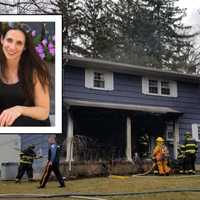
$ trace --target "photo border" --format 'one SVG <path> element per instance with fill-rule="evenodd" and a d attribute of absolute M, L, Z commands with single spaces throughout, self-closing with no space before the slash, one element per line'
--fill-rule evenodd
<path fill-rule="evenodd" d="M 55 107 L 55 124 L 54 126 L 44 127 L 46 126 L 36 127 L 27 126 L 23 127 L 0 127 L 0 134 L 8 133 L 15 134 L 37 133 L 44 134 L 42 133 L 49 134 L 53 133 L 56 134 L 61 134 L 62 132 L 62 15 L 11 15 L 7 14 L 9 15 L 0 15 L 0 22 L 55 22 L 55 54 Z"/>

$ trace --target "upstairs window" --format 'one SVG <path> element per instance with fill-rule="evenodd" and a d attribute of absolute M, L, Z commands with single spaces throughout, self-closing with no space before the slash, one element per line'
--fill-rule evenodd
<path fill-rule="evenodd" d="M 85 69 L 85 86 L 86 88 L 102 90 L 112 90 L 114 89 L 113 78 L 113 72 L 111 72 L 100 70 L 89 69 Z"/>
<path fill-rule="evenodd" d="M 166 95 L 170 95 L 170 85 L 169 81 L 161 81 L 161 94 Z"/>
<path fill-rule="evenodd" d="M 149 80 L 149 93 L 157 94 L 158 92 L 158 81 L 156 80 Z"/>
<path fill-rule="evenodd" d="M 92 81 L 94 81 L 93 85 L 95 86 L 93 87 L 101 88 L 105 88 L 105 74 L 101 72 L 94 72 L 94 80 Z"/>
<path fill-rule="evenodd" d="M 165 80 L 158 79 L 152 78 L 143 77 L 142 80 L 142 92 L 143 94 L 152 95 L 162 96 L 177 97 L 177 83 L 175 81 Z"/>

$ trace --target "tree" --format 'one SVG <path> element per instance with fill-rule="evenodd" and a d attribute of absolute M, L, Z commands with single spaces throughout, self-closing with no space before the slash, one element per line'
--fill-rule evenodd
<path fill-rule="evenodd" d="M 198 53 L 196 53 L 194 44 L 192 40 L 197 34 L 190 34 L 191 30 L 191 26 L 184 26 L 182 20 L 185 15 L 185 10 L 174 5 L 177 0 L 120 0 L 116 1 L 102 0 L 47 0 L 43 1 L 39 0 L 21 0 L 14 4 L 7 3 L 6 6 L 10 5 L 10 7 L 17 6 L 20 13 L 63 14 L 63 42 L 64 50 L 68 55 L 73 54 L 96 58 L 100 58 L 133 64 L 162 68 L 176 70 L 180 68 L 191 68 L 198 63 Z M 5 6 L 5 4 L 0 3 Z"/>
<path fill-rule="evenodd" d="M 112 21 L 112 17 L 113 17 L 111 12 L 109 12 L 109 7 L 111 6 L 111 2 L 108 0 L 84 0 L 86 1 L 82 1 L 81 6 L 82 5 L 80 24 L 79 39 L 80 44 L 78 49 L 76 49 L 78 53 L 82 55 L 87 56 L 98 58 L 110 58 L 112 57 L 112 53 L 113 51 L 111 50 L 114 45 L 115 38 L 114 29 Z"/>
<path fill-rule="evenodd" d="M 77 44 L 77 41 L 79 37 L 80 24 L 81 14 L 80 0 L 57 0 L 54 5 L 57 9 L 56 12 L 63 15 L 63 44 L 64 48 L 63 48 L 67 55 L 69 55 L 72 53 L 76 53 L 78 48 L 79 44 Z"/>
<path fill-rule="evenodd" d="M 8 1 L 10 0 L 2 0 L 0 3 L 0 13 L 3 14 L 8 14 L 13 11 L 14 7 L 16 6 L 13 1 L 13 0 Z"/>
<path fill-rule="evenodd" d="M 175 67 L 180 71 L 186 73 L 198 73 L 199 75 L 200 67 L 200 48 L 199 44 L 197 47 L 194 43 L 193 45 L 185 47 L 186 48 L 182 49 L 180 57 L 180 61 L 174 64 Z"/>
<path fill-rule="evenodd" d="M 118 49 L 118 55 L 116 55 L 116 60 L 127 63 L 134 64 L 144 65 L 149 62 L 153 58 L 148 57 L 146 53 L 146 49 L 144 41 L 144 38 L 147 36 L 144 34 L 148 34 L 147 29 L 147 24 L 145 18 L 146 20 L 147 13 L 146 15 L 147 10 L 142 6 L 142 2 L 138 0 L 120 0 L 114 5 L 115 22 L 117 30 L 116 31 L 118 39 L 118 43 L 117 47 Z"/>
<path fill-rule="evenodd" d="M 148 11 L 149 20 L 151 31 L 147 30 L 149 32 L 149 36 L 145 42 L 147 46 L 148 51 L 147 52 L 148 55 L 153 56 L 157 60 L 158 64 L 156 67 L 163 67 L 168 69 L 172 69 L 176 70 L 176 64 L 183 61 L 180 55 L 185 54 L 185 49 L 192 47 L 191 39 L 197 35 L 195 34 L 189 34 L 190 29 L 191 31 L 191 26 L 183 26 L 182 19 L 185 15 L 185 9 L 181 9 L 175 5 L 176 0 L 143 0 L 145 6 Z"/>
<path fill-rule="evenodd" d="M 118 27 L 120 46 L 119 57 L 121 61 L 130 63 L 149 66 L 176 70 L 180 65 L 177 63 L 182 63 L 182 56 L 186 53 L 185 49 L 190 48 L 194 48 L 190 40 L 196 36 L 196 34 L 189 34 L 190 29 L 191 31 L 191 26 L 184 26 L 181 21 L 185 14 L 185 10 L 175 6 L 175 2 L 179 0 L 119 0 L 115 5 L 115 9 L 116 23 Z"/>
<path fill-rule="evenodd" d="M 53 11 L 54 13 L 56 9 L 55 4 L 56 1 L 50 0 L 42 0 L 44 1 L 38 0 L 17 0 L 17 2 L 18 14 L 52 14 Z"/>

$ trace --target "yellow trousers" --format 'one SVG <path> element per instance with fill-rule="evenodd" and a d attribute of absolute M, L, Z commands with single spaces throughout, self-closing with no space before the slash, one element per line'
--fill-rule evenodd
<path fill-rule="evenodd" d="M 167 164 L 169 162 L 166 160 L 159 160 L 161 161 L 157 161 L 157 164 L 159 172 L 160 175 L 164 175 L 169 173 L 170 171 L 170 169 Z"/>

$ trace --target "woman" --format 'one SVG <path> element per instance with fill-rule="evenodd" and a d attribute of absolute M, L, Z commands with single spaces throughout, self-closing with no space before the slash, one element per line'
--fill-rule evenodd
<path fill-rule="evenodd" d="M 30 34 L 25 31 L 20 25 L 17 25 L 13 27 L 8 27 L 3 31 L 1 36 L 0 53 L 0 127 L 9 126 L 50 126 L 49 118 L 50 104 L 49 87 L 50 89 L 50 78 L 47 66 L 40 58 L 36 51 Z"/>

